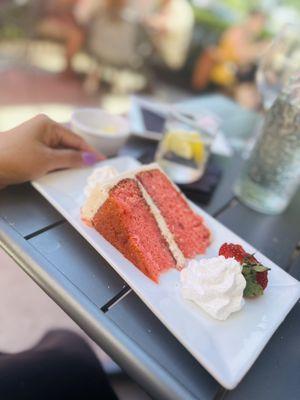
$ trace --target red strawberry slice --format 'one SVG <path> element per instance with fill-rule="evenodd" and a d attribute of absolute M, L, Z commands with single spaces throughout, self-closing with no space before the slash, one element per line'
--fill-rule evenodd
<path fill-rule="evenodd" d="M 268 269 L 267 271 L 261 272 L 257 272 L 256 275 L 256 280 L 259 285 L 265 290 L 268 284 Z"/>
<path fill-rule="evenodd" d="M 226 258 L 235 258 L 238 262 L 242 263 L 247 253 L 245 251 L 242 247 L 241 245 L 229 243 L 225 243 L 220 247 L 219 251 L 219 255 L 223 255 Z"/>
<path fill-rule="evenodd" d="M 244 292 L 244 297 L 256 297 L 262 295 L 268 284 L 268 271 L 269 269 L 264 266 L 256 259 L 254 255 L 246 252 L 241 245 L 229 243 L 224 243 L 221 247 L 219 251 L 219 255 L 222 255 L 226 258 L 235 258 L 243 267 L 242 272 L 245 278 L 247 283 Z"/>

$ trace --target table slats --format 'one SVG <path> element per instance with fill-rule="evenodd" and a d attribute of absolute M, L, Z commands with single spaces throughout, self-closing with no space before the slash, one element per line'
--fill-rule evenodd
<path fill-rule="evenodd" d="M 23 184 L 25 185 L 12 186 L 0 191 L 0 216 L 19 233 L 24 237 L 62 220 L 64 218 L 52 207 L 49 204 L 30 184 Z"/>
<path fill-rule="evenodd" d="M 287 317 L 283 323 L 275 333 L 254 365 L 237 388 L 234 390 L 225 394 L 224 400 L 243 400 L 247 399 L 264 400 L 268 399 L 277 400 L 287 399 L 288 400 L 296 400 L 300 399 L 300 386 L 299 382 L 300 374 L 300 349 L 299 342 L 300 300 L 298 302 Z M 300 255 L 291 266 L 290 272 L 296 279 L 300 280 Z"/>
<path fill-rule="evenodd" d="M 106 315 L 120 327 L 131 339 L 135 341 L 140 348 L 147 353 L 161 366 L 174 376 L 174 378 L 190 391 L 191 391 L 195 399 L 214 399 L 220 387 L 220 386 L 200 364 L 185 349 L 149 309 L 144 304 L 132 291 L 120 302 L 113 307 Z"/>
<path fill-rule="evenodd" d="M 134 379 L 138 382 L 156 398 L 162 400 L 195 400 L 194 396 L 184 387 L 165 369 L 156 363 L 154 359 L 137 346 L 135 342 L 128 337 L 126 333 L 122 330 L 102 311 L 70 281 L 49 261 L 34 248 L 29 242 L 25 240 L 0 217 L 0 240 L 1 246 L 44 291 L 106 352 Z"/>
<path fill-rule="evenodd" d="M 33 247 L 59 270 L 63 275 L 67 279 L 71 282 L 95 304 L 100 308 L 115 296 L 126 286 L 125 283 L 107 262 L 86 242 L 84 238 L 71 227 L 68 223 L 56 227 L 33 238 L 29 242 Z"/>
<path fill-rule="evenodd" d="M 295 248 L 300 240 L 300 214 L 299 210 L 300 204 L 300 190 L 293 200 L 286 212 L 280 215 L 273 216 L 269 216 L 258 213 L 239 203 L 223 212 L 217 219 L 248 242 L 255 247 L 283 269 L 287 269 L 289 266 L 290 258 Z"/>
<path fill-rule="evenodd" d="M 300 366 L 299 328 L 300 314 L 300 302 L 298 302 L 284 322 L 275 333 L 247 375 L 236 389 L 226 393 L 224 400 L 243 400 L 248 399 L 263 400 L 267 399 L 278 400 L 286 399 L 293 400 L 298 400 L 300 396 L 299 374 Z M 300 215 L 298 211 L 300 203 L 300 191 L 284 214 L 276 216 L 266 216 L 255 212 L 239 203 L 232 208 L 224 211 L 220 216 L 220 221 L 248 241 L 263 253 L 283 268 L 288 270 L 296 279 L 300 279 L 300 256 L 290 265 L 292 255 L 300 240 Z"/>

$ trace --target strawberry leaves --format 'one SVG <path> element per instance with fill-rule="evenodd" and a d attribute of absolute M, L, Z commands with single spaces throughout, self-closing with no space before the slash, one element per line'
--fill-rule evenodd
<path fill-rule="evenodd" d="M 259 296 L 263 294 L 263 288 L 257 283 L 256 278 L 256 272 L 252 267 L 251 265 L 247 264 L 243 264 L 242 273 L 246 281 L 246 286 L 244 290 L 244 297 L 248 297 L 250 298 Z"/>
<path fill-rule="evenodd" d="M 268 271 L 271 269 L 264 266 L 261 264 L 257 264 L 253 266 L 252 265 L 252 269 L 256 272 L 263 272 Z"/>
<path fill-rule="evenodd" d="M 247 298 L 252 298 L 263 295 L 263 289 L 261 285 L 260 285 L 254 280 L 250 278 L 246 279 L 246 286 L 243 293 L 243 296 Z"/>
<path fill-rule="evenodd" d="M 265 266 L 258 262 L 254 256 L 254 254 L 249 254 L 247 252 L 242 262 L 243 267 L 244 265 L 250 267 L 256 272 L 263 272 L 268 271 L 271 269 L 266 267 Z"/>
<path fill-rule="evenodd" d="M 260 280 L 257 278 L 261 274 L 266 274 L 269 269 L 257 261 L 254 255 L 250 255 L 246 254 L 242 263 L 242 273 L 246 280 L 246 286 L 244 290 L 244 297 L 253 298 L 262 295 L 264 291 L 264 287 L 260 284 Z"/>

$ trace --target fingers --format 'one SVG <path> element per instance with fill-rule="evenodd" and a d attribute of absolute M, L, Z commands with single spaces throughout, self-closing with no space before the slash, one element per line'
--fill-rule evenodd
<path fill-rule="evenodd" d="M 37 117 L 41 123 L 46 124 L 46 126 L 42 140 L 43 144 L 48 147 L 48 153 L 50 161 L 48 171 L 70 168 L 76 168 L 84 166 L 90 166 L 99 161 L 105 160 L 105 156 L 96 150 L 91 146 L 80 136 L 70 131 L 70 130 L 46 117 L 42 115 Z"/>
<path fill-rule="evenodd" d="M 63 147 L 75 149 L 83 151 L 96 151 L 96 150 L 86 143 L 86 142 L 83 138 L 67 129 L 61 125 L 57 124 L 56 123 L 54 128 L 58 139 L 58 143 L 57 147 Z"/>
<path fill-rule="evenodd" d="M 90 152 L 82 152 L 77 150 L 65 149 L 56 149 L 51 151 L 50 157 L 50 161 L 49 170 L 50 171 L 61 169 L 74 168 L 79 168 L 85 166 L 90 166 L 101 160 L 97 154 Z"/>
<path fill-rule="evenodd" d="M 93 153 L 96 155 L 98 161 L 105 159 L 105 156 L 87 143 L 82 137 L 74 133 L 68 129 L 61 125 L 52 121 L 52 120 L 48 119 L 50 126 L 47 130 L 46 135 L 44 138 L 48 146 L 54 148 L 62 148 L 71 149 Z"/>
<path fill-rule="evenodd" d="M 78 168 L 83 166 L 84 165 L 84 161 L 82 156 L 82 152 L 74 150 L 68 149 L 62 149 L 60 150 L 53 150 L 51 153 L 51 161 L 49 166 L 49 170 L 51 171 L 61 169 L 74 168 Z"/>

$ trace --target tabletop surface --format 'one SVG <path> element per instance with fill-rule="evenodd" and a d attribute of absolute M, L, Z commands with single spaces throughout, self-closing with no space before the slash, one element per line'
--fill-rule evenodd
<path fill-rule="evenodd" d="M 300 399 L 299 373 L 300 367 L 300 302 L 296 305 L 271 339 L 254 365 L 236 389 L 228 392 L 218 384 L 169 332 L 108 264 L 29 184 L 6 188 L 0 192 L 0 244 L 56 303 L 60 305 L 115 361 L 155 399 L 244 399 Z M 236 200 L 232 192 L 232 186 L 239 173 L 243 161 L 237 156 L 230 158 L 214 156 L 214 161 L 223 171 L 222 178 L 209 204 L 202 207 L 208 212 L 296 278 L 300 280 L 300 191 L 296 195 L 284 214 L 277 216 L 264 216 L 249 209 Z M 132 137 L 120 153 L 136 157 L 156 146 L 152 142 Z M 228 106 L 224 98 L 224 105 Z"/>

